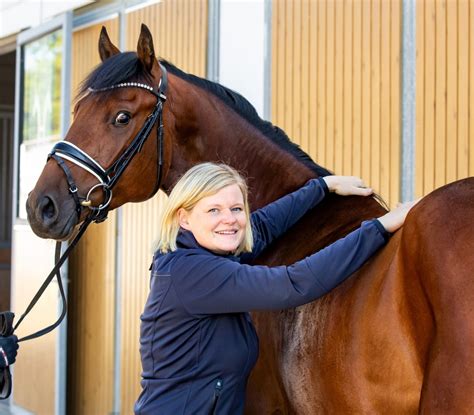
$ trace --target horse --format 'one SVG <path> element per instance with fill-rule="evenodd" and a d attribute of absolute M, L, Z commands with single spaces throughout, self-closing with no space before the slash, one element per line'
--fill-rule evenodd
<path fill-rule="evenodd" d="M 253 312 L 252 316 L 260 339 L 260 356 L 248 382 L 246 408 L 247 414 L 355 414 L 474 413 L 474 277 L 473 235 L 474 179 L 468 178 L 437 189 L 420 201 L 410 213 L 403 228 L 357 272 L 324 297 L 302 307 L 276 312 Z M 332 173 L 318 165 L 277 127 L 261 119 L 248 101 L 237 93 L 216 83 L 185 73 L 168 62 L 156 58 L 152 36 L 147 27 L 142 25 L 136 52 L 121 52 L 114 46 L 103 28 L 99 38 L 99 52 L 102 62 L 84 81 L 74 112 L 75 117 L 63 141 L 91 163 L 91 159 L 110 176 L 117 174 L 116 164 L 161 101 L 161 121 L 149 128 L 149 138 L 140 143 L 139 149 L 115 184 L 112 197 L 106 182 L 97 184 L 98 177 L 69 158 L 61 158 L 76 186 L 76 197 L 72 196 L 70 179 L 52 153 L 27 201 L 28 218 L 34 232 L 41 237 L 62 240 L 70 238 L 75 228 L 91 214 L 98 215 L 127 203 L 144 201 L 152 196 L 158 187 L 168 194 L 185 170 L 197 163 L 207 161 L 224 162 L 236 168 L 248 178 L 251 209 L 257 209 L 298 188 L 312 178 Z M 380 216 L 387 211 L 374 197 L 341 197 L 331 194 L 260 256 L 255 263 L 272 266 L 292 263 L 324 247 L 358 227 L 363 220 Z"/>

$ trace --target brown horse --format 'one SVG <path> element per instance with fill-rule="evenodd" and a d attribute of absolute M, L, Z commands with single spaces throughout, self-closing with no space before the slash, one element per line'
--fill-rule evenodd
<path fill-rule="evenodd" d="M 471 250 L 474 246 L 474 226 L 470 219 L 474 206 L 474 180 L 466 179 L 437 190 L 421 201 L 411 212 L 403 229 L 394 235 L 386 247 L 370 260 L 354 275 L 332 292 L 315 302 L 290 311 L 255 313 L 254 319 L 260 338 L 260 356 L 249 382 L 246 411 L 252 414 L 317 414 L 427 413 L 474 414 L 474 257 Z M 252 208 L 256 209 L 299 187 L 309 179 L 329 172 L 318 166 L 277 128 L 259 118 L 251 105 L 239 95 L 217 84 L 184 73 L 167 62 L 156 60 L 151 34 L 142 26 L 137 52 L 120 53 L 103 30 L 99 42 L 99 51 L 103 62 L 86 80 L 75 110 L 75 118 L 65 140 L 76 145 L 107 170 L 137 134 L 160 98 L 147 89 L 128 82 L 151 85 L 155 92 L 165 84 L 167 100 L 163 105 L 164 142 L 160 147 L 156 127 L 116 184 L 108 208 L 115 208 L 125 203 L 143 201 L 152 195 L 159 179 L 161 189 L 168 193 L 180 175 L 196 163 L 209 160 L 226 162 L 248 176 Z M 289 264 L 329 244 L 358 226 L 362 220 L 383 215 L 384 209 L 372 198 L 330 196 L 307 215 L 259 258 L 259 263 L 271 265 Z M 30 225 L 40 237 L 67 240 L 76 225 L 88 215 L 86 193 L 98 182 L 96 177 L 68 160 L 64 160 L 78 188 L 80 208 L 68 191 L 70 184 L 56 160 L 50 158 L 27 202 Z M 88 197 L 93 206 L 105 205 L 102 185 Z M 160 151 L 163 163 L 157 168 Z"/>

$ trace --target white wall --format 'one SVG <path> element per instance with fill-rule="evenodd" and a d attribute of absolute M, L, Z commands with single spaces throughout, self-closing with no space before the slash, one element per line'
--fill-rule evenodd
<path fill-rule="evenodd" d="M 252 103 L 261 117 L 263 117 L 264 105 L 264 49 L 265 41 L 264 0 L 221 0 L 220 7 L 219 83 L 228 87 L 240 93 Z"/>
<path fill-rule="evenodd" d="M 27 28 L 36 26 L 61 13 L 93 2 L 93 0 L 0 0 L 0 38 L 16 33 Z"/>

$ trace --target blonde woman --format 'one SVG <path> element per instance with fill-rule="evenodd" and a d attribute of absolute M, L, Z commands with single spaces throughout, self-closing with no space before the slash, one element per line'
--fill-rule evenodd
<path fill-rule="evenodd" d="M 300 306 L 324 295 L 355 271 L 386 242 L 390 233 L 401 227 L 412 204 L 405 204 L 375 220 L 363 222 L 360 228 L 322 250 L 290 266 L 269 267 L 246 265 L 272 241 L 287 230 L 330 192 L 346 195 L 369 196 L 373 190 L 365 188 L 361 179 L 347 176 L 330 176 L 311 180 L 300 189 L 272 203 L 250 215 L 245 181 L 233 168 L 223 164 L 204 163 L 191 168 L 176 184 L 167 202 L 151 274 L 151 289 L 141 320 L 142 393 L 135 405 L 136 414 L 243 414 L 247 378 L 258 356 L 258 339 L 248 312 L 252 310 L 272 310 Z"/>

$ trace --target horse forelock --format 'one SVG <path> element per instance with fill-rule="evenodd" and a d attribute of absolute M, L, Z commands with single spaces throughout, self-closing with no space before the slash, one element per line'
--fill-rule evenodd
<path fill-rule="evenodd" d="M 285 151 L 291 154 L 300 161 L 312 170 L 319 176 L 325 176 L 333 174 L 330 171 L 320 166 L 313 161 L 308 154 L 303 151 L 296 143 L 292 142 L 283 130 L 269 122 L 260 118 L 256 110 L 248 100 L 238 93 L 226 87 L 214 82 L 186 73 L 165 60 L 160 60 L 167 70 L 174 75 L 212 94 L 229 107 L 258 130 L 266 137 L 276 144 Z"/>
<path fill-rule="evenodd" d="M 76 101 L 88 93 L 89 88 L 96 89 L 106 88 L 119 83 L 132 81 L 136 81 L 146 83 L 152 86 L 153 78 L 151 74 L 147 71 L 137 56 L 136 52 L 124 52 L 110 57 L 96 67 L 81 84 L 79 91 L 76 97 Z"/>

